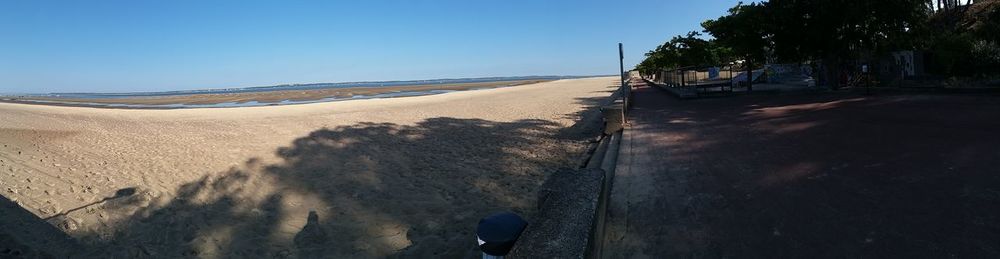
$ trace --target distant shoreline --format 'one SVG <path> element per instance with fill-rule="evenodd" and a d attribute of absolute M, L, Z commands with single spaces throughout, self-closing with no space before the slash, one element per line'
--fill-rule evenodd
<path fill-rule="evenodd" d="M 0 92 L 0 97 L 20 96 L 45 97 L 96 98 L 121 98 L 167 96 L 178 95 L 235 93 L 260 92 L 290 90 L 309 90 L 343 88 L 370 87 L 412 86 L 431 85 L 438 85 L 462 83 L 475 83 L 532 80 L 552 80 L 597 77 L 602 77 L 606 75 L 586 75 L 584 76 L 515 76 L 493 77 L 459 78 L 450 78 L 414 80 L 377 81 L 338 82 L 328 83 L 302 83 L 261 86 L 214 88 L 205 88 L 182 90 L 147 91 L 127 92 L 61 92 L 39 93 L 6 93 Z"/>
<path fill-rule="evenodd" d="M 246 91 L 203 93 L 195 92 L 184 94 L 157 94 L 170 92 L 159 92 L 149 96 L 139 92 L 133 95 L 123 94 L 62 94 L 69 97 L 46 95 L 0 96 L 0 102 L 40 105 L 124 109 L 170 109 L 243 107 L 299 104 L 336 101 L 430 95 L 451 92 L 505 87 L 538 83 L 557 80 L 553 79 L 506 80 L 456 83 L 420 84 L 417 85 L 333 87 L 313 89 L 265 90 Z M 86 96 L 99 96 L 90 99 Z"/>

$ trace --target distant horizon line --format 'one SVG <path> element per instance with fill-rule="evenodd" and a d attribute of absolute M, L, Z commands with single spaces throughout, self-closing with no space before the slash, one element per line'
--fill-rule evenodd
<path fill-rule="evenodd" d="M 501 79 L 517 80 L 520 79 L 524 80 L 550 78 L 580 78 L 591 77 L 614 76 L 616 74 L 608 74 L 604 75 L 538 75 L 516 76 L 498 76 L 476 77 L 463 77 L 403 80 L 369 81 L 322 82 L 308 83 L 289 83 L 269 85 L 238 87 L 204 88 L 181 90 L 172 90 L 121 92 L 50 92 L 46 93 L 42 92 L 32 93 L 24 92 L 20 93 L 6 92 L 0 92 L 0 96 L 33 95 L 74 95 L 89 94 L 112 95 L 156 94 L 182 93 L 187 92 L 194 94 L 198 92 L 229 91 L 247 89 L 259 89 L 301 86 L 336 85 L 367 84 L 383 84 L 387 83 L 398 84 L 439 81 L 480 80 Z"/>

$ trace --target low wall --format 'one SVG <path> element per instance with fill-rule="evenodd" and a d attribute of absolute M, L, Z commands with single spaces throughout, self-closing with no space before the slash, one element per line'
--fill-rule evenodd
<path fill-rule="evenodd" d="M 601 108 L 604 117 L 605 127 L 602 137 L 592 154 L 580 169 L 563 168 L 549 176 L 540 189 L 538 197 L 538 211 L 536 218 L 529 220 L 529 224 L 523 235 L 516 243 L 509 258 L 599 258 L 603 249 L 604 224 L 611 186 L 620 143 L 621 133 L 626 122 L 627 100 L 622 100 L 620 96 L 627 96 L 630 91 L 623 88 L 616 93 L 619 97 Z"/>
<path fill-rule="evenodd" d="M 518 240 L 516 245 L 509 257 L 514 258 L 587 258 L 590 245 L 593 241 L 594 222 L 596 222 L 601 189 L 604 178 L 604 170 L 597 168 L 575 170 L 571 169 L 562 169 L 551 175 L 543 185 L 539 193 L 539 212 L 536 219 L 530 222 L 522 237 Z"/>

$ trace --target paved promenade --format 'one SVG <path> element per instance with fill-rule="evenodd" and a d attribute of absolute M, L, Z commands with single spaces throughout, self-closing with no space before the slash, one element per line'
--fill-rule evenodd
<path fill-rule="evenodd" d="M 674 217 L 665 213 L 675 197 L 683 197 L 683 185 L 674 184 L 669 178 L 671 169 L 664 157 L 670 154 L 663 153 L 660 145 L 677 141 L 671 137 L 667 123 L 661 121 L 669 111 L 670 104 L 677 101 L 665 91 L 651 87 L 640 81 L 633 81 L 633 104 L 630 116 L 629 127 L 624 131 L 609 209 L 605 251 L 604 255 L 608 258 L 655 258 L 671 254 L 668 245 L 675 242 L 666 239 L 671 228 L 681 224 L 672 222 Z"/>
<path fill-rule="evenodd" d="M 1000 96 L 969 95 L 894 95 L 866 96 L 847 93 L 814 93 L 755 95 L 679 100 L 658 89 L 635 83 L 633 107 L 623 138 L 611 197 L 604 258 L 1000 258 L 1000 248 L 1000 176 L 996 172 L 1000 145 Z"/>

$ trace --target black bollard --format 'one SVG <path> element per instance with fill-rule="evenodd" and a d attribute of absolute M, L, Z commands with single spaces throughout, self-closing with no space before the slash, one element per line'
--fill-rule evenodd
<path fill-rule="evenodd" d="M 527 222 L 516 214 L 509 212 L 504 212 L 491 215 L 480 220 L 477 229 L 477 235 L 479 246 L 483 254 L 483 258 L 495 258 L 502 257 L 508 254 L 519 237 L 527 226 Z"/>

